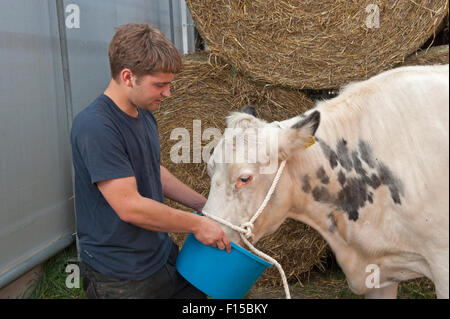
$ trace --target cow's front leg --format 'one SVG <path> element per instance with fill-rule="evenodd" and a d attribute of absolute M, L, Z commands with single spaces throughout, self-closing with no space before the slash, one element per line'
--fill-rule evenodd
<path fill-rule="evenodd" d="M 398 283 L 394 283 L 390 285 L 382 288 L 374 288 L 365 294 L 365 298 L 368 299 L 396 299 L 397 297 L 398 287 Z"/>

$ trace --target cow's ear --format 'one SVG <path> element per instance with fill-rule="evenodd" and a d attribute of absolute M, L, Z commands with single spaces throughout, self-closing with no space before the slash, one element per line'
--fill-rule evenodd
<path fill-rule="evenodd" d="M 253 128 L 263 127 L 266 123 L 264 120 L 256 118 L 255 116 L 246 112 L 232 112 L 226 119 L 227 128 L 244 128 L 242 129 L 250 128 L 255 127 Z"/>
<path fill-rule="evenodd" d="M 302 119 L 291 127 L 293 129 L 299 130 L 303 130 L 304 132 L 309 134 L 310 136 L 314 136 L 317 129 L 320 123 L 320 112 L 318 111 L 314 111 L 314 112 Z"/>
<path fill-rule="evenodd" d="M 252 115 L 252 116 L 257 117 L 256 111 L 255 107 L 251 105 L 249 105 L 242 107 L 240 110 L 240 112 Z"/>
<path fill-rule="evenodd" d="M 279 137 L 279 153 L 280 159 L 284 160 L 288 158 L 292 153 L 300 149 L 305 149 L 310 146 L 314 143 L 314 136 L 317 129 L 320 123 L 320 112 L 314 110 L 314 112 L 302 119 L 297 123 L 290 128 L 285 129 L 281 130 Z"/>

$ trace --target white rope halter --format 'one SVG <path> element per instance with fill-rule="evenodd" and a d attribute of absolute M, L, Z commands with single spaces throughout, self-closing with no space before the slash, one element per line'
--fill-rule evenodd
<path fill-rule="evenodd" d="M 249 221 L 237 226 L 222 218 L 211 214 L 202 210 L 202 214 L 216 221 L 225 225 L 238 232 L 239 232 L 241 238 L 253 253 L 262 258 L 275 265 L 280 273 L 282 280 L 286 297 L 286 299 L 291 299 L 289 288 L 286 277 L 284 271 L 281 266 L 276 260 L 264 253 L 257 249 L 250 243 L 248 239 L 252 236 L 252 231 L 255 221 L 262 212 L 266 206 L 271 197 L 280 178 L 286 163 L 286 160 L 282 161 L 273 181 L 264 200 L 257 211 Z"/>

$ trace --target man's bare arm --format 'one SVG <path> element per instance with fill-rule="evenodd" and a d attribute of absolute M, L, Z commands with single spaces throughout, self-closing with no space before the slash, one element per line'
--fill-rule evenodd
<path fill-rule="evenodd" d="M 175 209 L 154 200 L 141 196 L 138 191 L 135 177 L 121 178 L 103 181 L 97 183 L 98 188 L 108 203 L 123 221 L 127 222 L 146 229 L 164 232 L 186 232 L 193 233 L 198 240 L 204 244 L 222 249 L 227 248 L 228 252 L 231 248 L 230 241 L 224 233 L 217 223 L 205 217 Z"/>
<path fill-rule="evenodd" d="M 204 206 L 206 202 L 206 198 L 202 195 L 198 193 L 175 177 L 169 170 L 162 166 L 160 166 L 161 176 L 161 184 L 162 182 L 164 196 L 175 201 L 191 208 L 194 210 L 201 211 Z"/>

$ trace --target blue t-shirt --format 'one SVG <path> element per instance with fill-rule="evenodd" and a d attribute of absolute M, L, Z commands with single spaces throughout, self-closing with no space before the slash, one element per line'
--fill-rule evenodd
<path fill-rule="evenodd" d="M 75 176 L 75 207 L 81 259 L 103 274 L 124 279 L 140 280 L 154 273 L 167 262 L 172 242 L 167 233 L 147 230 L 122 221 L 104 198 L 95 183 L 100 181 L 132 176 L 136 178 L 139 194 L 160 202 L 164 201 L 160 175 L 160 147 L 156 120 L 151 112 L 138 109 L 139 114 L 137 118 L 127 115 L 108 97 L 103 94 L 77 115 L 72 125 L 71 134 L 72 153 Z"/>

